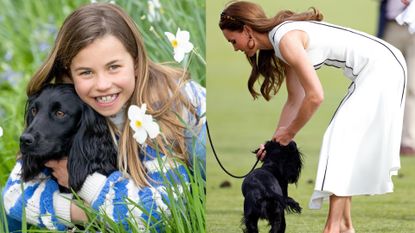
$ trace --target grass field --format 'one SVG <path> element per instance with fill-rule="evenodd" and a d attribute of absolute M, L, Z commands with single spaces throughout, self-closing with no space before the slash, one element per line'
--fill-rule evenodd
<path fill-rule="evenodd" d="M 250 70 L 243 53 L 235 53 L 231 45 L 223 37 L 217 25 L 221 11 L 226 4 L 226 0 L 207 1 L 207 61 L 208 119 L 213 141 L 224 166 L 233 173 L 239 175 L 245 174 L 255 162 L 255 158 L 250 152 L 273 134 L 285 96 L 284 90 L 271 101 L 267 102 L 261 99 L 254 102 L 246 87 L 247 79 Z M 302 215 L 289 215 L 287 219 L 287 232 L 296 233 L 306 233 L 321 232 L 324 226 L 328 207 L 327 202 L 321 210 L 314 211 L 307 209 L 309 198 L 313 191 L 319 152 L 323 134 L 336 107 L 346 93 L 348 82 L 340 70 L 325 68 L 317 71 L 325 89 L 325 101 L 309 123 L 295 138 L 305 157 L 305 167 L 297 186 L 290 186 L 289 194 L 298 201 L 304 209 Z M 402 157 L 400 175 L 394 178 L 395 192 L 391 194 L 378 196 L 363 196 L 353 198 L 352 214 L 356 232 L 415 233 L 415 202 L 413 198 L 415 191 L 415 158 Z M 222 171 L 214 158 L 212 152 L 208 149 L 207 160 L 207 232 L 241 232 L 240 220 L 242 216 L 243 199 L 240 189 L 242 180 L 231 178 Z M 288 8 L 300 12 L 314 5 L 323 12 L 327 21 L 374 34 L 376 30 L 378 1 L 330 1 L 326 0 L 288 1 L 257 0 L 264 8 L 269 15 L 273 14 L 279 9 Z M 230 188 L 219 188 L 220 184 L 225 181 L 232 183 Z M 267 232 L 266 224 L 261 222 L 261 232 Z"/>

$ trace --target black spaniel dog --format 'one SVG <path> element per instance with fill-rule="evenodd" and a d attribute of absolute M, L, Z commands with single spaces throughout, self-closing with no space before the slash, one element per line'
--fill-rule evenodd
<path fill-rule="evenodd" d="M 294 141 L 290 142 L 287 146 L 283 146 L 276 142 L 272 141 L 268 141 L 265 145 L 266 155 L 263 161 L 262 167 L 254 170 L 245 178 L 242 184 L 242 192 L 244 196 L 244 215 L 242 222 L 245 226 L 244 231 L 249 233 L 258 232 L 258 228 L 257 224 L 259 219 L 267 219 L 271 227 L 270 232 L 275 233 L 281 233 L 285 232 L 286 225 L 285 218 L 285 212 L 301 213 L 301 207 L 296 201 L 288 196 L 288 184 L 297 182 L 299 178 L 302 167 L 302 156 Z"/>
<path fill-rule="evenodd" d="M 28 181 L 32 179 L 36 176 L 45 168 L 44 163 L 50 160 L 57 160 L 67 156 L 68 158 L 68 164 L 69 186 L 75 191 L 79 191 L 87 176 L 95 172 L 98 172 L 104 175 L 108 175 L 117 169 L 117 151 L 113 141 L 105 118 L 96 112 L 81 100 L 76 93 L 72 84 L 48 84 L 41 91 L 29 97 L 26 107 L 26 128 L 20 138 L 20 149 L 22 156 L 22 167 L 21 176 L 24 181 Z"/>

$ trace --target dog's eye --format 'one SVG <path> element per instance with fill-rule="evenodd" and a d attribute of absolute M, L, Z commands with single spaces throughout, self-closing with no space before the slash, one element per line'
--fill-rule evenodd
<path fill-rule="evenodd" d="M 35 116 L 37 113 L 37 109 L 33 107 L 33 108 L 30 109 L 32 116 Z"/>
<path fill-rule="evenodd" d="M 55 114 L 58 118 L 61 118 L 65 116 L 65 113 L 61 111 L 56 111 Z"/>

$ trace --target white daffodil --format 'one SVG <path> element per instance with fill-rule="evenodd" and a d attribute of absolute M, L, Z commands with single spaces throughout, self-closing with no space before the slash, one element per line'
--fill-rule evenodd
<path fill-rule="evenodd" d="M 143 144 L 144 144 L 148 136 L 153 139 L 154 138 L 160 133 L 160 129 L 158 124 L 157 123 L 153 121 L 153 117 L 151 115 L 145 114 L 146 110 L 146 104 L 142 104 L 141 108 L 135 105 L 131 105 L 128 110 L 128 117 L 130 121 L 130 127 L 134 130 L 134 134 L 133 136 L 137 141 L 138 143 Z"/>
<path fill-rule="evenodd" d="M 184 58 L 185 54 L 190 52 L 193 48 L 193 44 L 189 41 L 190 35 L 188 31 L 181 31 L 179 27 L 175 36 L 174 34 L 173 34 L 169 32 L 165 32 L 165 34 L 169 40 L 174 50 L 174 58 L 177 62 L 181 62 Z"/>
<path fill-rule="evenodd" d="M 3 134 L 3 130 L 1 126 L 0 128 L 0 136 L 1 138 Z"/>

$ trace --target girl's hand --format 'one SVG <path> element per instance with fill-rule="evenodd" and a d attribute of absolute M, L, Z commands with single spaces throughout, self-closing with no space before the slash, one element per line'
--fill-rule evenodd
<path fill-rule="evenodd" d="M 69 188 L 68 180 L 67 161 L 67 157 L 64 158 L 60 160 L 51 160 L 45 163 L 45 166 L 52 169 L 52 174 L 57 180 L 59 184 L 60 185 L 64 187 Z"/>
<path fill-rule="evenodd" d="M 276 131 L 272 139 L 274 141 L 278 142 L 282 145 L 285 146 L 289 144 L 293 139 L 295 135 L 296 134 L 292 132 L 286 127 L 279 127 Z"/>
<path fill-rule="evenodd" d="M 402 3 L 407 6 L 408 5 L 410 4 L 411 0 L 401 0 Z"/>

